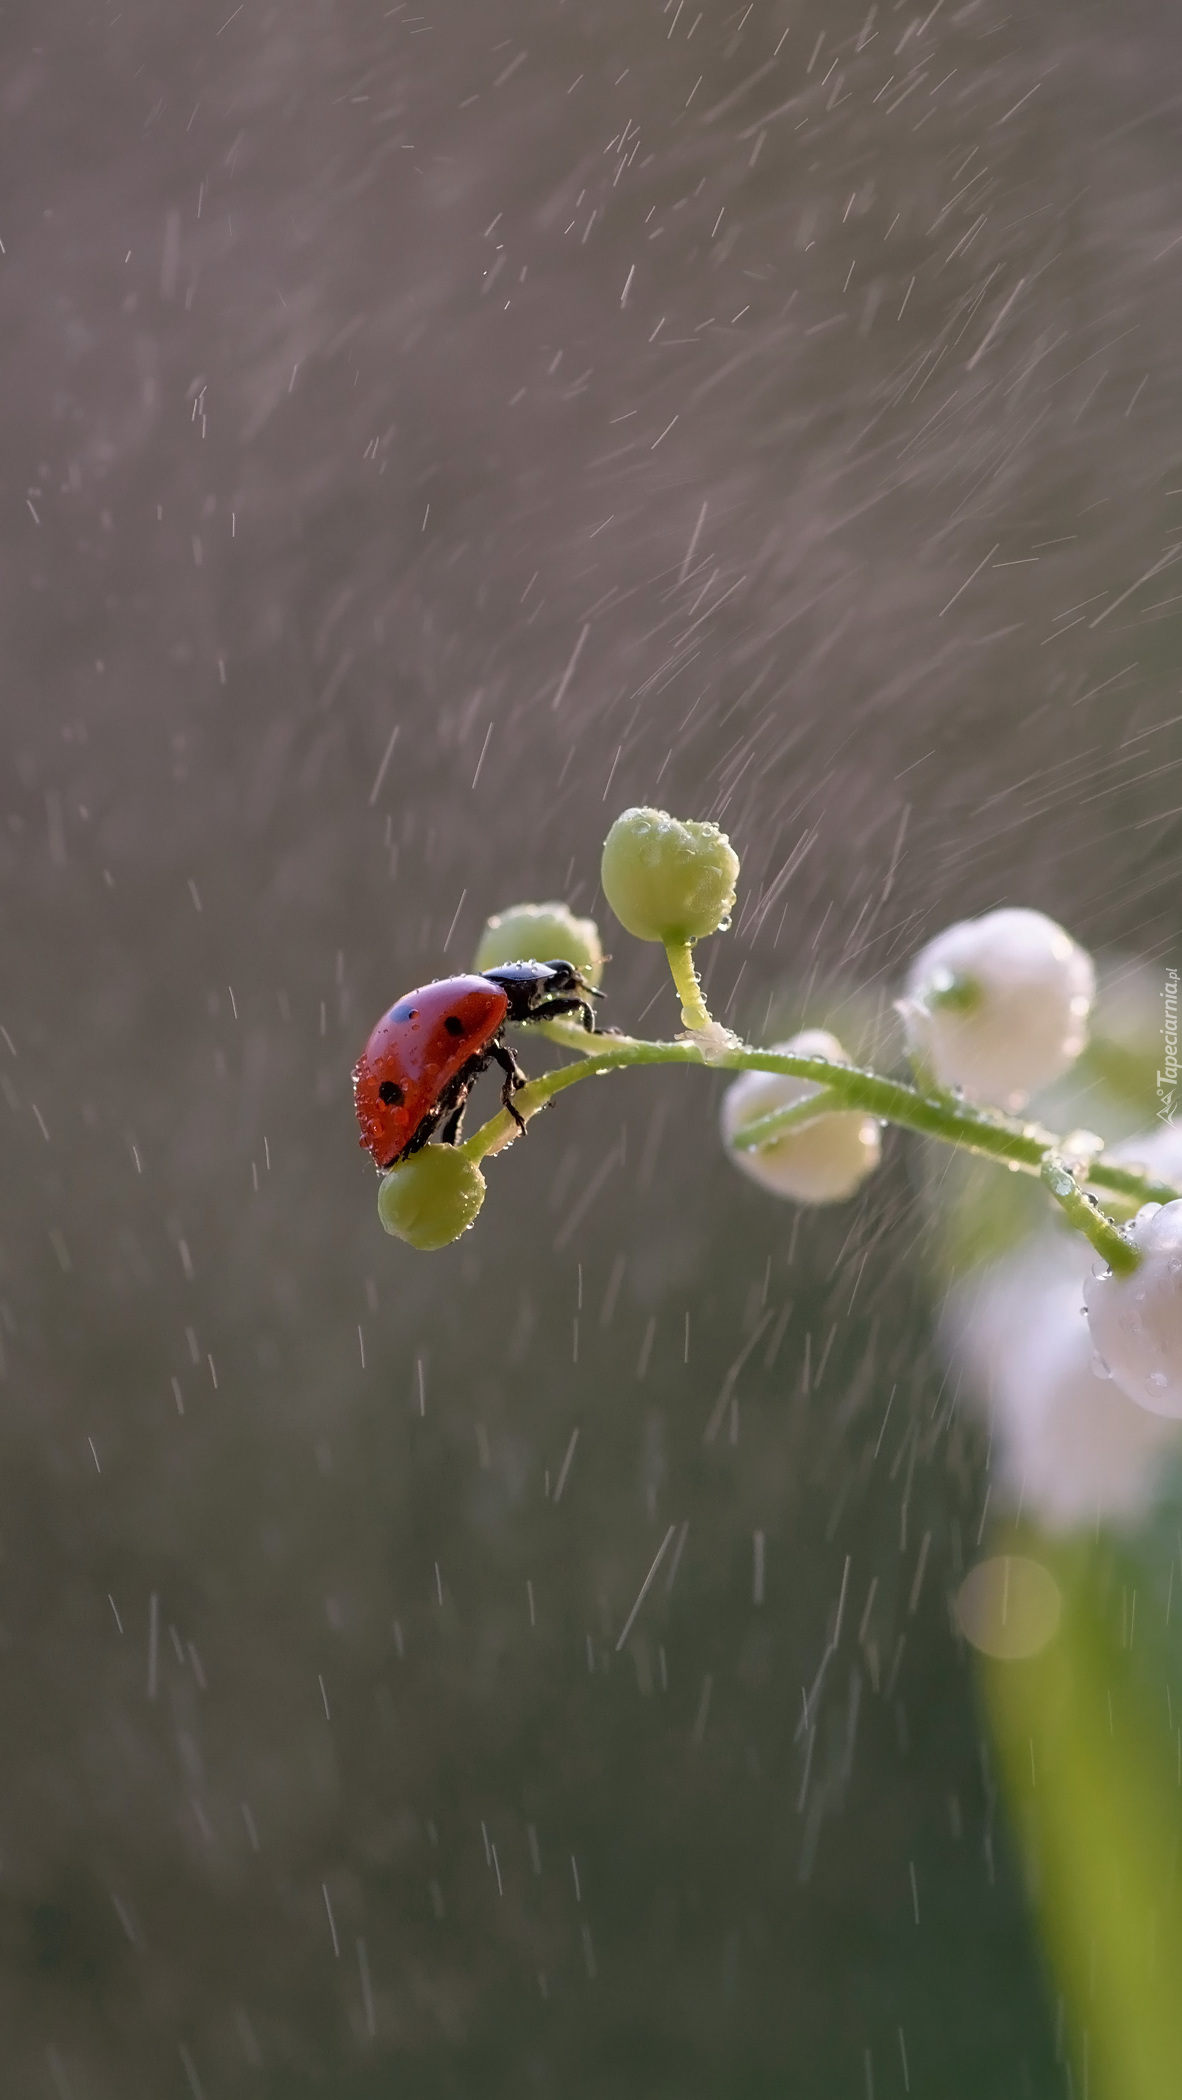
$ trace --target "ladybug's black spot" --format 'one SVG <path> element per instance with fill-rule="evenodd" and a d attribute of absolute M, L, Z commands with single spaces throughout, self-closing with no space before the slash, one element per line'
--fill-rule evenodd
<path fill-rule="evenodd" d="M 378 1090 L 381 1101 L 387 1106 L 402 1105 L 404 1100 L 404 1094 L 402 1088 L 392 1081 L 387 1079 L 381 1083 Z"/>
<path fill-rule="evenodd" d="M 465 1034 L 465 1024 L 459 1016 L 453 1014 L 447 1016 L 444 1023 L 445 1030 L 452 1036 L 459 1036 Z"/>

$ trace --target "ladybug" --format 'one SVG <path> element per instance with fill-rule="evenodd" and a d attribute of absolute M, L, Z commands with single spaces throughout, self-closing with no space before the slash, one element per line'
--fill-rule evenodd
<path fill-rule="evenodd" d="M 522 1130 L 525 1126 L 511 1097 L 527 1080 L 503 1035 L 505 1025 L 577 1014 L 588 1031 L 596 1029 L 591 999 L 601 996 L 568 961 L 510 963 L 483 972 L 440 979 L 405 995 L 377 1023 L 353 1072 L 354 1097 L 362 1144 L 382 1172 L 420 1150 L 439 1129 L 441 1142 L 456 1143 L 469 1093 L 480 1074 L 494 1061 L 503 1068 L 502 1102 Z"/>

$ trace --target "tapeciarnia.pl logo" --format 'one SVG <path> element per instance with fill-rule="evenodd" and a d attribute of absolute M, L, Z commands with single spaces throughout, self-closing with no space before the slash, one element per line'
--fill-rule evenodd
<path fill-rule="evenodd" d="M 1159 1104 L 1158 1117 L 1165 1122 L 1172 1122 L 1174 1117 L 1178 1070 L 1178 969 L 1171 967 L 1166 970 L 1162 996 L 1164 1009 L 1163 1022 L 1163 1064 L 1156 1074 Z"/>

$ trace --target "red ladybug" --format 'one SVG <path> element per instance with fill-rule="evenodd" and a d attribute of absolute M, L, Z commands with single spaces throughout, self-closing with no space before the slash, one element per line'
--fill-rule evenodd
<path fill-rule="evenodd" d="M 382 1172 L 422 1148 L 442 1124 L 441 1142 L 455 1144 L 469 1094 L 478 1076 L 494 1061 L 503 1067 L 502 1103 L 523 1129 L 511 1096 L 526 1078 L 503 1038 L 505 1024 L 577 1014 L 590 1032 L 595 1028 L 591 999 L 600 996 L 568 961 L 510 963 L 485 972 L 437 980 L 402 997 L 373 1030 L 353 1073 L 354 1097 L 362 1144 Z"/>

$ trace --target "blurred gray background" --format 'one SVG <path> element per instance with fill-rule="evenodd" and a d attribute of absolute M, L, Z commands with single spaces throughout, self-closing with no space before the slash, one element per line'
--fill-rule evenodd
<path fill-rule="evenodd" d="M 528 895 L 595 910 L 598 843 L 616 810 L 639 798 L 723 821 L 744 858 L 740 914 L 706 957 L 715 1010 L 756 1034 L 809 1014 L 889 1051 L 888 1004 L 908 952 L 949 917 L 1012 901 L 1054 912 L 1084 941 L 1161 957 L 1177 930 L 1182 568 L 1180 46 L 1176 21 L 1154 6 L 865 5 L 865 0 L 490 0 L 93 7 L 17 0 L 2 13 L 3 973 L 1 1933 L 4 2093 L 44 2100 L 434 2096 L 1039 2096 L 1068 2090 L 946 1595 L 976 1546 L 986 1461 L 931 1350 L 923 1239 L 903 1144 L 855 1205 L 799 1219 L 735 1177 L 714 1141 L 717 1081 L 689 1073 L 624 1074 L 562 1103 L 499 1163 L 472 1238 L 429 1259 L 384 1239 L 352 1122 L 348 1071 L 373 1019 L 401 990 L 469 959 L 485 914 Z M 676 1017 L 656 959 L 608 927 L 610 1019 L 667 1033 Z M 672 1551 L 622 1653 L 617 1638 L 669 1525 Z"/>

